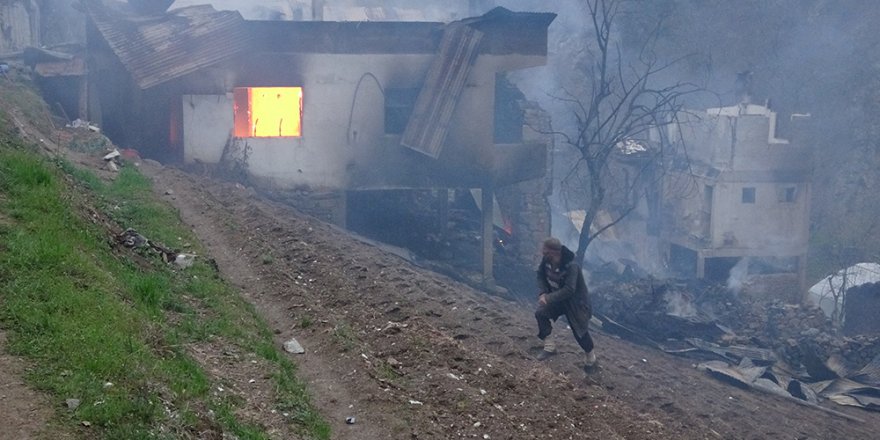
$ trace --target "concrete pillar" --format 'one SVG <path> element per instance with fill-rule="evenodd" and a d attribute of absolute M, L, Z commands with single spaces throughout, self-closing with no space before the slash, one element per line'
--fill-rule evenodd
<path fill-rule="evenodd" d="M 437 226 L 442 237 L 447 236 L 447 231 L 449 219 L 449 189 L 445 188 L 436 190 L 437 200 Z"/>
<path fill-rule="evenodd" d="M 323 21 L 323 16 L 324 16 L 323 12 L 324 4 L 324 0 L 312 0 L 312 19 L 315 21 Z"/>
<path fill-rule="evenodd" d="M 697 251 L 697 257 L 696 278 L 701 279 L 705 278 L 705 257 L 701 251 Z"/>
<path fill-rule="evenodd" d="M 494 243 L 493 217 L 494 211 L 493 207 L 494 195 L 494 191 L 489 187 L 484 187 L 481 191 L 482 229 L 482 249 L 483 283 L 485 288 L 495 288 L 495 283 L 493 271 Z"/>
<path fill-rule="evenodd" d="M 89 104 L 89 81 L 87 73 L 79 78 L 79 89 L 78 112 L 78 118 L 84 121 L 90 121 L 88 112 Z"/>
<path fill-rule="evenodd" d="M 806 269 L 807 259 L 806 255 L 801 255 L 797 257 L 797 265 L 798 287 L 801 294 L 801 302 L 805 304 L 808 302 L 808 287 L 806 281 Z"/>

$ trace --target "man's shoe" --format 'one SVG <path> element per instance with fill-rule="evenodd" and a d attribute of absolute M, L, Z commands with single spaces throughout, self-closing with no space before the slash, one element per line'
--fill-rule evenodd
<path fill-rule="evenodd" d="M 554 352 L 544 350 L 540 350 L 542 351 L 536 356 L 537 360 L 542 361 L 543 361 L 557 354 Z"/>
<path fill-rule="evenodd" d="M 585 370 L 589 370 L 593 369 L 596 365 L 597 363 L 597 359 L 594 352 L 590 351 L 590 352 L 586 353 L 586 356 L 584 368 Z"/>

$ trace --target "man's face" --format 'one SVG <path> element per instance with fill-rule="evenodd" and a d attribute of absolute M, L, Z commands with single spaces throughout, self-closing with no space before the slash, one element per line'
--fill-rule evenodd
<path fill-rule="evenodd" d="M 553 264 L 558 264 L 561 260 L 561 250 L 555 249 L 551 249 L 543 246 L 542 252 L 543 256 L 550 262 Z"/>

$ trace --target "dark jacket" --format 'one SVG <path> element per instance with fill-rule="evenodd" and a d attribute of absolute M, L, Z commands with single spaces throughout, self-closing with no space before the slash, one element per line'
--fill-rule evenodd
<path fill-rule="evenodd" d="M 580 337 L 587 333 L 590 319 L 592 315 L 590 300 L 583 274 L 579 265 L 574 260 L 575 254 L 563 245 L 561 262 L 558 270 L 561 277 L 561 284 L 557 289 L 552 287 L 548 278 L 547 271 L 552 270 L 550 264 L 546 259 L 542 259 L 537 271 L 537 280 L 539 293 L 547 293 L 547 301 L 548 305 L 560 304 L 563 308 L 564 312 L 573 331 Z"/>

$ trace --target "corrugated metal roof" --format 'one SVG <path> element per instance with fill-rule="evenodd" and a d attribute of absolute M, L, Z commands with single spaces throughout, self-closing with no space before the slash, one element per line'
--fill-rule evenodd
<path fill-rule="evenodd" d="M 217 11 L 208 5 L 179 9 L 157 16 L 134 16 L 111 10 L 95 1 L 85 1 L 84 4 L 94 24 L 140 88 L 145 89 L 182 76 L 232 57 L 247 50 L 251 43 L 251 38 L 247 32 L 241 14 L 233 11 Z"/>
<path fill-rule="evenodd" d="M 474 61 L 477 57 L 479 44 L 483 34 L 472 27 L 459 23 L 449 25 L 444 33 L 438 55 L 434 58 L 423 87 L 418 96 L 411 116 L 401 140 L 401 144 L 434 158 L 438 158 L 447 134 L 454 109 L 462 92 Z"/>

